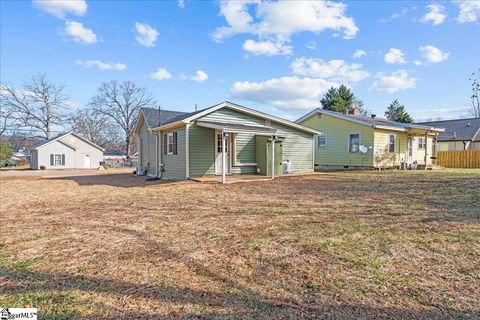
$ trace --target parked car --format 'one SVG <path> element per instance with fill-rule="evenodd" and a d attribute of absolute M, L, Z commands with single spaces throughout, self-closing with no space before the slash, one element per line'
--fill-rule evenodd
<path fill-rule="evenodd" d="M 16 162 L 12 161 L 5 161 L 3 165 L 5 167 L 16 167 Z"/>

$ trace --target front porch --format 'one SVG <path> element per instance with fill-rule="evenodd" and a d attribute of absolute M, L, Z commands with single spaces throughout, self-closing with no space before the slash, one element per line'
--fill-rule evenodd
<path fill-rule="evenodd" d="M 192 125 L 206 130 L 200 139 L 196 138 L 195 142 L 203 145 L 203 152 L 209 153 L 213 156 L 213 160 L 210 155 L 207 160 L 205 156 L 204 161 L 209 161 L 206 167 L 211 168 L 206 172 L 199 174 L 190 170 L 189 179 L 195 181 L 205 183 L 233 183 L 274 179 L 274 177 L 282 174 L 282 143 L 283 139 L 276 136 L 277 130 L 271 126 L 261 125 L 247 125 L 243 124 L 226 122 L 197 121 Z M 193 160 L 190 165 L 198 165 Z M 188 156 L 195 157 L 195 153 Z"/>

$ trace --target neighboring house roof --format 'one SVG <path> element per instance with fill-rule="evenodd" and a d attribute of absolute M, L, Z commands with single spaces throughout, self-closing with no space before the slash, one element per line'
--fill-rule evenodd
<path fill-rule="evenodd" d="M 115 150 L 107 150 L 103 152 L 103 156 L 111 156 L 122 157 L 126 157 L 126 156 L 123 152 Z"/>
<path fill-rule="evenodd" d="M 85 142 L 96 148 L 101 149 L 99 150 L 104 151 L 104 149 L 90 141 L 77 134 L 73 132 L 66 132 L 68 133 L 64 133 L 60 134 L 53 138 L 49 140 L 47 140 L 33 147 L 32 150 L 37 150 L 43 147 L 56 141 L 57 141 L 75 150 L 76 150 L 76 147 L 69 143 L 61 139 L 68 135 L 72 135 Z"/>
<path fill-rule="evenodd" d="M 413 123 L 403 123 L 389 120 L 384 118 L 376 117 L 375 118 L 361 115 L 357 115 L 345 114 L 317 108 L 295 121 L 299 123 L 305 120 L 318 113 L 327 115 L 348 121 L 359 124 L 368 126 L 374 128 L 390 130 L 403 131 L 407 131 L 410 129 L 418 129 L 437 132 L 442 132 L 445 130 L 442 128 L 432 126 Z"/>
<path fill-rule="evenodd" d="M 179 125 L 184 125 L 200 118 L 206 115 L 224 107 L 255 116 L 285 125 L 299 130 L 313 134 L 320 134 L 320 132 L 316 130 L 291 121 L 278 117 L 248 108 L 240 105 L 226 101 L 219 104 L 215 105 L 211 107 L 200 110 L 194 112 L 181 114 L 168 120 L 160 125 L 150 129 L 155 130 L 160 130 Z"/>
<path fill-rule="evenodd" d="M 466 119 L 458 119 L 452 120 L 432 121 L 419 123 L 423 125 L 428 125 L 437 126 L 445 128 L 445 132 L 439 134 L 436 141 L 467 141 L 480 140 L 480 118 L 470 118 Z"/>

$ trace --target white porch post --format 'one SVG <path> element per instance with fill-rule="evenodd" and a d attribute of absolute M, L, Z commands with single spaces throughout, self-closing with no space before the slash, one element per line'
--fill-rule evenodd
<path fill-rule="evenodd" d="M 271 137 L 271 179 L 273 180 L 275 176 L 274 170 L 275 168 L 275 137 L 273 134 Z"/>
<path fill-rule="evenodd" d="M 425 168 L 423 169 L 427 170 L 427 160 L 428 156 L 427 158 L 428 148 L 428 132 L 426 132 L 425 135 L 425 149 L 424 158 Z"/>
<path fill-rule="evenodd" d="M 222 130 L 222 152 L 222 184 L 225 184 L 226 182 L 226 151 L 225 149 L 226 145 L 225 136 L 225 132 Z"/>

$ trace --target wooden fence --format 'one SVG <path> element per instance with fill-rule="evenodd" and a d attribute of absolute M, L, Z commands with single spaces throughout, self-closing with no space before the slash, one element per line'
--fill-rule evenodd
<path fill-rule="evenodd" d="M 480 150 L 466 150 L 464 151 L 441 151 L 437 152 L 437 157 L 436 164 L 444 167 L 453 168 L 480 168 Z"/>

